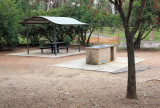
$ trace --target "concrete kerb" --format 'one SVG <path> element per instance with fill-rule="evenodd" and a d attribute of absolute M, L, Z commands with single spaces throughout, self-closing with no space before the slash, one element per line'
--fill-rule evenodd
<path fill-rule="evenodd" d="M 41 57 L 54 58 L 63 57 L 75 55 L 81 54 L 85 54 L 86 52 L 83 50 L 82 49 L 80 53 L 78 50 L 69 50 L 67 54 L 66 50 L 61 50 L 60 53 L 59 52 L 56 56 L 52 53 L 51 52 L 49 49 L 46 49 L 42 55 L 40 50 L 38 50 L 30 51 L 30 54 L 27 54 L 27 52 L 25 52 L 11 53 L 6 55 L 22 56 L 35 57 Z"/>

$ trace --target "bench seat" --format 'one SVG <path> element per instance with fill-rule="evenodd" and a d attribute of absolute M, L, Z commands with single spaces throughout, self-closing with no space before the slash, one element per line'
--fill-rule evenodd
<path fill-rule="evenodd" d="M 43 49 L 49 49 L 53 47 L 46 47 L 42 46 L 38 48 L 42 49 L 41 50 L 41 54 L 43 54 Z"/>
<path fill-rule="evenodd" d="M 52 47 L 49 47 L 42 46 L 38 48 L 42 49 L 41 50 L 41 54 L 43 54 L 43 49 L 50 49 L 51 48 L 52 53 L 53 53 L 52 48 Z M 59 49 L 66 49 L 67 53 L 68 52 L 68 48 L 70 47 L 67 46 L 62 46 L 64 47 L 59 47 L 58 46 L 57 51 L 59 54 Z M 53 49 L 55 53 L 55 47 L 53 47 Z"/>

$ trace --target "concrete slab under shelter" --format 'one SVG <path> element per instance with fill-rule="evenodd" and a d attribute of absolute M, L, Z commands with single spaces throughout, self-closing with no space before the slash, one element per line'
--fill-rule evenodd
<path fill-rule="evenodd" d="M 51 66 L 61 67 L 75 69 L 85 70 L 89 70 L 101 72 L 105 72 L 116 73 L 126 72 L 126 67 L 128 70 L 127 65 L 128 67 L 128 61 L 127 57 L 117 57 L 115 61 L 112 61 L 102 65 L 94 65 L 86 64 L 86 59 L 84 58 L 79 59 L 75 60 L 62 63 L 54 65 Z M 135 58 L 135 60 L 136 64 L 141 62 L 145 60 L 146 59 L 140 58 Z M 141 70 L 141 68 L 137 68 L 137 72 L 139 70 Z"/>
<path fill-rule="evenodd" d="M 41 50 L 38 50 L 30 51 L 30 54 L 27 54 L 27 51 L 23 52 L 14 53 L 6 54 L 8 55 L 23 56 L 39 57 L 44 57 L 55 58 L 69 56 L 80 54 L 84 54 L 85 52 L 86 51 L 82 50 L 79 52 L 76 48 L 75 50 L 69 49 L 68 52 L 68 54 L 65 49 L 60 50 L 59 53 L 57 53 L 56 57 L 53 53 L 52 54 L 50 49 L 44 49 L 43 54 L 41 54 Z"/>

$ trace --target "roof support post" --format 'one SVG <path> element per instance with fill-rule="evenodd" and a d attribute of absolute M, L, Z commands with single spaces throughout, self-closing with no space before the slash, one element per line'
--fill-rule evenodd
<path fill-rule="evenodd" d="M 53 28 L 54 30 L 53 29 L 54 33 L 54 39 L 55 47 L 54 52 L 56 57 L 57 52 L 56 54 L 57 49 L 56 38 L 56 23 Z"/>
<path fill-rule="evenodd" d="M 78 38 L 79 46 L 79 53 L 81 49 L 80 46 L 80 26 L 78 26 L 79 32 Z"/>
<path fill-rule="evenodd" d="M 29 54 L 29 38 L 28 33 L 29 35 L 28 31 L 29 32 L 28 28 L 28 24 L 26 24 L 26 31 L 27 43 L 27 54 Z"/>

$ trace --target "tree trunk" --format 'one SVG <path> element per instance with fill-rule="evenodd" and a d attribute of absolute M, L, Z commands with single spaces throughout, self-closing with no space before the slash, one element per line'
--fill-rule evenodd
<path fill-rule="evenodd" d="M 115 5 L 109 2 L 109 6 L 110 4 L 112 11 L 111 9 L 112 14 L 115 14 Z"/>
<path fill-rule="evenodd" d="M 87 46 L 89 46 L 89 44 L 90 38 L 95 28 L 95 26 L 94 26 L 89 35 L 87 41 Z"/>
<path fill-rule="evenodd" d="M 130 32 L 130 20 L 133 10 L 132 11 L 133 5 L 134 0 L 129 0 L 128 14 L 126 16 L 123 10 L 123 4 L 122 0 L 108 0 L 113 4 L 114 4 L 119 13 L 121 18 L 123 22 L 123 25 L 125 29 L 125 35 L 127 43 L 128 62 L 128 80 L 127 91 L 127 95 L 126 97 L 131 99 L 135 99 L 137 98 L 136 89 L 136 77 L 135 66 L 134 51 L 134 47 L 133 38 L 135 35 L 137 31 L 138 30 L 143 18 L 142 19 L 144 9 L 148 0 L 143 0 L 141 3 L 141 5 L 137 15 L 138 15 L 136 19 L 135 25 L 134 26 L 132 30 Z"/>
<path fill-rule="evenodd" d="M 141 41 L 143 34 L 144 33 L 139 32 L 139 33 L 137 37 L 134 42 L 134 49 L 137 49 L 135 50 L 140 49 Z"/>
<path fill-rule="evenodd" d="M 48 0 L 46 10 L 47 12 L 50 8 L 50 0 Z"/>
<path fill-rule="evenodd" d="M 128 59 L 128 79 L 127 92 L 127 96 L 125 97 L 132 99 L 136 99 L 137 98 L 136 89 L 136 77 L 135 66 L 134 51 L 134 45 L 132 37 L 132 35 L 133 34 L 129 33 L 126 35 L 127 39 L 126 37 L 127 45 Z"/>

